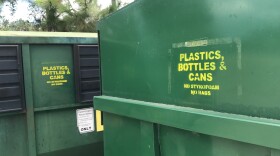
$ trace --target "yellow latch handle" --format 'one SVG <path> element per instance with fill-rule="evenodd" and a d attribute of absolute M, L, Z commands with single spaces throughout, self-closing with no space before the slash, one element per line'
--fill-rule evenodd
<path fill-rule="evenodd" d="M 104 130 L 104 126 L 103 126 L 101 121 L 102 119 L 101 115 L 102 115 L 101 111 L 97 110 L 96 111 L 96 128 L 97 126 L 96 131 L 99 132 L 100 132 Z"/>

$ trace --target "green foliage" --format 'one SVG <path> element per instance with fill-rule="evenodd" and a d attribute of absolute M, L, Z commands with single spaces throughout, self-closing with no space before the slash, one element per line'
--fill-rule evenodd
<path fill-rule="evenodd" d="M 92 32 L 96 31 L 96 27 L 95 27 L 97 20 L 96 16 L 100 10 L 100 8 L 97 4 L 96 0 L 71 0 L 73 1 L 67 0 L 35 0 L 35 4 L 36 4 L 44 10 L 44 14 L 40 23 L 43 31 L 67 31 L 88 32 Z"/>
<path fill-rule="evenodd" d="M 0 20 L 1 25 L 0 26 L 0 30 L 5 31 L 37 31 L 40 29 L 33 24 L 35 23 L 30 23 L 29 21 L 21 20 L 16 21 L 12 22 L 7 21 L 9 20 L 4 20 L 5 19 L 1 18 L 2 20 Z"/>
<path fill-rule="evenodd" d="M 0 0 L 0 4 L 5 3 L 3 2 L 7 2 L 15 4 L 17 1 L 18 0 Z"/>
<path fill-rule="evenodd" d="M 6 2 L 8 2 L 9 3 L 11 7 L 10 8 L 13 14 L 15 11 L 15 6 L 17 2 L 17 0 L 0 0 L 0 12 L 2 8 L 2 5 Z"/>
<path fill-rule="evenodd" d="M 72 32 L 96 32 L 96 25 L 97 21 L 118 9 L 120 5 L 116 0 L 112 0 L 112 5 L 105 9 L 101 10 L 100 5 L 99 7 L 96 0 L 33 0 L 35 1 L 25 0 L 30 2 L 30 5 L 28 9 L 32 12 L 29 16 L 33 19 L 31 22 L 27 21 L 19 20 L 14 22 L 10 22 L 2 17 L 0 17 L 0 30 L 8 30 L 31 31 L 29 30 L 38 31 L 49 31 Z M 5 2 L 9 2 L 12 7 L 10 8 L 15 9 L 15 5 L 18 0 L 0 0 L 0 5 Z"/>
<path fill-rule="evenodd" d="M 100 11 L 97 15 L 97 16 L 99 20 L 105 17 L 119 9 L 120 9 L 121 3 L 122 2 L 118 2 L 118 4 L 116 0 L 112 0 L 112 5 L 111 5 L 108 7 Z"/>

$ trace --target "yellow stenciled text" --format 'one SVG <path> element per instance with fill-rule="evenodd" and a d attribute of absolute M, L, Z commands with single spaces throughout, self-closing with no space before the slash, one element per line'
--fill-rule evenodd
<path fill-rule="evenodd" d="M 48 77 L 48 79 L 46 83 L 51 85 L 52 86 L 60 86 L 68 82 L 69 81 L 64 78 L 66 78 L 65 75 L 69 75 L 71 74 L 70 70 L 68 66 L 43 66 L 42 69 L 42 76 L 47 77 Z"/>

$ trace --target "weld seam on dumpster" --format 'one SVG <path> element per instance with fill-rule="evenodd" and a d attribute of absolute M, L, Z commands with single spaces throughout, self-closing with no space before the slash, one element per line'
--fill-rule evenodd
<path fill-rule="evenodd" d="M 158 131 L 158 126 L 155 124 L 149 122 L 141 121 L 141 151 L 143 155 L 148 156 L 160 156 L 159 151 L 160 151 L 159 146 L 160 146 L 158 142 L 158 134 L 157 129 Z"/>
<path fill-rule="evenodd" d="M 276 149 L 280 149 L 280 143 L 279 145 L 280 135 L 270 135 L 273 134 L 277 134 L 280 130 L 280 122 L 276 120 L 252 117 L 247 116 L 223 113 L 196 109 L 187 107 L 182 107 L 141 101 L 107 96 L 102 96 L 98 97 L 95 97 L 95 108 L 105 112 L 111 113 L 123 116 L 160 124 L 177 128 L 214 136 L 225 138 L 252 144 L 259 145 Z"/>

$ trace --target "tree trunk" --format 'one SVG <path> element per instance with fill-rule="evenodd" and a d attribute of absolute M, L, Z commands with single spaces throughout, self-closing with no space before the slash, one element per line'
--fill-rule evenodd
<path fill-rule="evenodd" d="M 111 0 L 113 12 L 114 11 L 118 10 L 117 9 L 118 1 L 116 0 Z"/>

